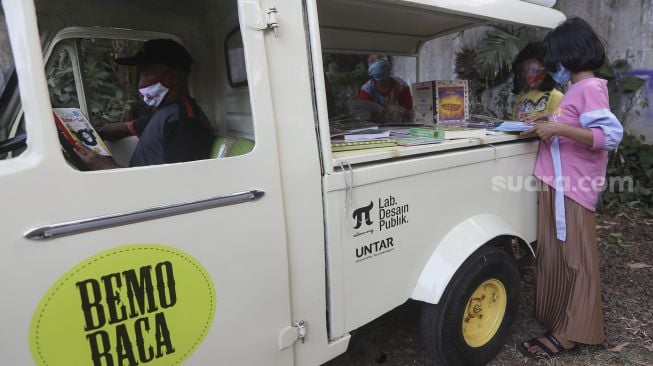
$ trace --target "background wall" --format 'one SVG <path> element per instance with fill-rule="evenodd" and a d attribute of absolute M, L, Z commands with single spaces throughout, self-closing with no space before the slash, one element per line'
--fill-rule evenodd
<path fill-rule="evenodd" d="M 601 37 L 607 42 L 609 60 L 627 59 L 634 69 L 647 71 L 650 75 L 653 71 L 653 0 L 570 0 L 558 0 L 556 7 L 569 17 L 580 16 L 590 23 Z M 465 47 L 474 48 L 484 39 L 487 28 L 483 27 L 452 34 L 448 36 L 428 42 L 423 47 L 420 54 L 419 76 L 417 73 L 416 57 L 393 57 L 395 74 L 410 83 L 415 82 L 417 78 L 421 81 L 440 79 L 444 80 L 457 78 L 454 70 L 456 53 Z M 647 95 L 651 103 L 634 109 L 629 113 L 626 124 L 627 129 L 632 133 L 645 135 L 648 143 L 653 143 L 653 86 L 643 90 L 639 102 L 644 102 Z M 511 109 L 499 103 L 510 89 L 507 84 L 492 89 L 482 95 L 484 105 L 490 106 L 493 113 L 499 115 L 505 112 L 509 113 Z"/>

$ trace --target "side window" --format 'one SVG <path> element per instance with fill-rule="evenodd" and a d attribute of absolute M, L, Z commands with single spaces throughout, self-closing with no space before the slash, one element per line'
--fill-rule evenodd
<path fill-rule="evenodd" d="M 254 148 L 254 133 L 245 66 L 245 55 L 240 29 L 236 28 L 219 36 L 222 40 L 227 64 L 206 64 L 201 61 L 217 50 L 199 47 L 195 50 L 170 39 L 160 38 L 148 41 L 104 38 L 69 38 L 58 42 L 49 58 L 47 73 L 50 94 L 64 155 L 69 163 L 80 170 L 92 170 L 165 164 L 217 158 L 229 158 L 250 153 Z M 173 56 L 171 64 L 166 64 L 164 55 L 161 63 L 143 64 L 134 68 L 129 60 L 151 48 L 161 47 Z M 195 78 L 208 72 L 219 75 L 215 81 Z M 204 104 L 192 98 L 196 87 L 203 97 Z M 87 156 L 88 150 L 105 157 Z M 116 64 L 115 59 L 126 59 Z"/>
<path fill-rule="evenodd" d="M 19 117 L 20 105 L 20 99 L 14 61 L 4 14 L 2 7 L 0 7 L 0 160 L 17 156 L 25 149 L 26 143 L 26 138 L 24 134 L 24 125 Z"/>
<path fill-rule="evenodd" d="M 235 88 L 247 85 L 247 77 L 245 63 L 244 47 L 242 42 L 242 38 L 239 27 L 237 27 L 227 35 L 225 42 L 225 52 L 227 56 L 227 65 L 228 81 L 231 87 Z"/>

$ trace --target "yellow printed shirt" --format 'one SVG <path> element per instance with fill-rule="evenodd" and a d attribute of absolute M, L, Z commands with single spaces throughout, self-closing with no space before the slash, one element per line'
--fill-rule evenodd
<path fill-rule="evenodd" d="M 551 114 L 554 110 L 564 95 L 559 91 L 555 89 L 545 92 L 534 89 L 527 92 L 521 93 L 517 96 L 513 114 L 513 120 L 522 120 L 530 116 L 535 116 L 543 114 Z"/>

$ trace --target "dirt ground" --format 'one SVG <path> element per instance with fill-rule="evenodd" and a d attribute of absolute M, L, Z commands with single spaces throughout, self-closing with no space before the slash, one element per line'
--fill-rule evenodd
<path fill-rule="evenodd" d="M 583 352 L 579 355 L 538 362 L 521 356 L 514 347 L 517 342 L 542 334 L 545 330 L 534 318 L 534 268 L 530 266 L 521 266 L 522 294 L 519 311 L 507 341 L 500 352 L 488 365 L 545 365 L 549 366 L 584 365 L 636 365 L 653 366 L 653 218 L 636 210 L 614 214 L 600 214 L 597 219 L 604 314 L 607 337 L 607 343 L 601 346 L 583 347 Z M 427 355 L 420 339 L 419 323 L 421 303 L 410 301 L 388 313 L 360 330 L 388 356 L 384 365 L 395 366 L 417 365 L 422 366 L 438 366 Z M 371 366 L 377 364 L 367 356 L 348 352 L 324 366 Z"/>

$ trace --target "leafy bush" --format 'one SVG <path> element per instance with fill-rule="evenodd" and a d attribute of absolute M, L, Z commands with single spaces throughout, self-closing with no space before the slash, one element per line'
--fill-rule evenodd
<path fill-rule="evenodd" d="M 89 119 L 96 127 L 108 123 L 130 120 L 137 116 L 139 111 L 146 108 L 137 95 L 136 86 L 138 76 L 134 68 L 122 67 L 116 65 L 113 60 L 117 55 L 134 54 L 142 42 L 137 41 L 100 39 L 81 39 L 82 76 L 86 98 Z M 81 108 L 70 54 L 66 45 L 62 44 L 55 49 L 52 60 L 49 66 L 47 77 L 52 107 Z"/>
<path fill-rule="evenodd" d="M 626 134 L 620 146 L 615 152 L 611 153 L 608 165 L 608 181 L 616 179 L 632 179 L 632 185 L 621 186 L 613 185 L 611 191 L 607 191 L 602 194 L 600 205 L 605 210 L 619 209 L 626 206 L 643 208 L 653 216 L 653 145 L 646 141 L 644 136 L 635 136 Z M 629 115 L 639 99 L 639 93 L 645 82 L 638 77 L 626 76 L 631 67 L 626 59 L 618 59 L 611 63 L 606 62 L 601 69 L 596 71 L 597 76 L 607 80 L 611 109 L 622 123 L 626 127 Z"/>
<path fill-rule="evenodd" d="M 609 191 L 605 191 L 602 196 L 602 209 L 607 210 L 618 209 L 624 206 L 636 207 L 640 207 L 644 209 L 653 216 L 653 145 L 644 143 L 644 136 L 638 138 L 632 135 L 626 134 L 618 150 L 611 155 L 607 173 L 608 179 L 621 178 L 625 178 L 632 179 L 632 186 L 627 184 L 621 188 L 619 185 L 613 185 L 613 189 Z"/>
<path fill-rule="evenodd" d="M 363 62 L 365 55 L 342 54 L 324 54 L 323 63 L 326 74 L 325 77 L 327 85 L 327 98 L 329 106 L 329 115 L 332 117 L 349 115 L 349 104 L 351 100 L 356 99 L 361 87 L 370 78 Z"/>

